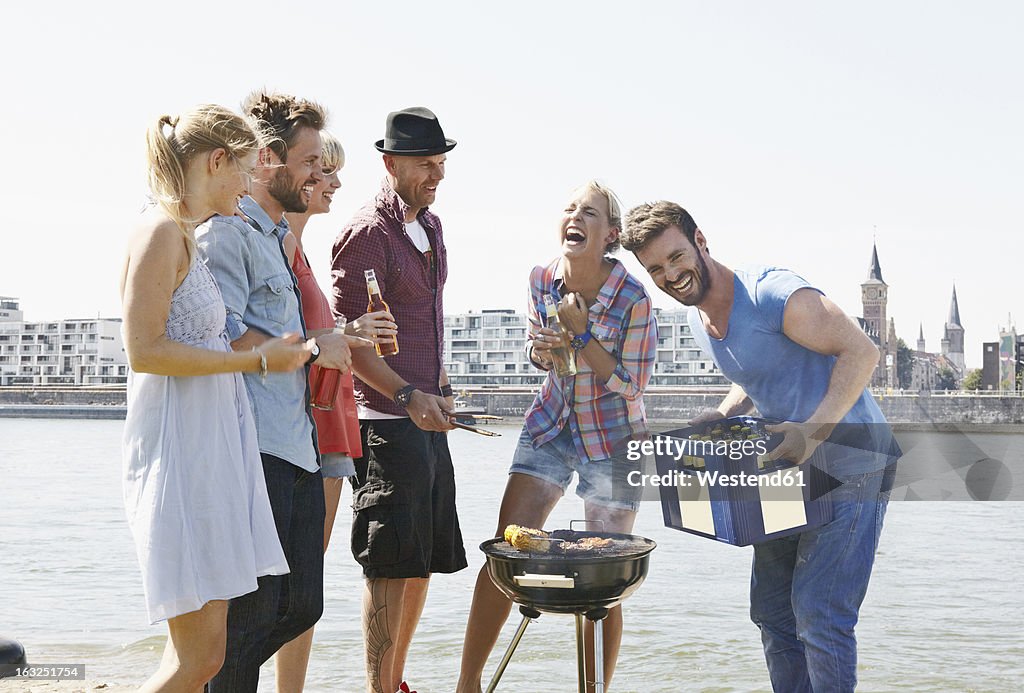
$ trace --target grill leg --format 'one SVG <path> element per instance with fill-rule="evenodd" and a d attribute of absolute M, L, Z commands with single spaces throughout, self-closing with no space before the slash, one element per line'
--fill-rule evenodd
<path fill-rule="evenodd" d="M 594 620 L 594 637 L 595 659 L 595 693 L 605 693 L 605 686 L 603 668 L 603 619 Z"/>
<path fill-rule="evenodd" d="M 586 613 L 586 618 L 594 623 L 594 629 L 593 633 L 595 657 L 594 656 L 595 674 L 595 693 L 605 693 L 605 688 L 603 658 L 604 654 L 603 649 L 603 620 L 608 614 L 608 608 L 601 607 L 592 610 Z"/>
<path fill-rule="evenodd" d="M 584 616 L 580 613 L 575 613 L 577 647 L 578 669 L 578 689 L 579 693 L 587 693 L 586 683 L 587 679 L 586 671 L 584 629 Z"/>
<path fill-rule="evenodd" d="M 514 652 L 522 638 L 529 623 L 534 619 L 539 618 L 540 612 L 525 606 L 520 606 L 520 612 L 524 616 L 515 634 L 487 688 L 485 693 L 493 693 L 511 658 Z"/>

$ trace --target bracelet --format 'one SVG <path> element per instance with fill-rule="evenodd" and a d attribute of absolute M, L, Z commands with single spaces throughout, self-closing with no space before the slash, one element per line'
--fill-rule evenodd
<path fill-rule="evenodd" d="M 440 386 L 440 393 L 442 397 L 448 398 L 454 396 L 454 392 L 452 387 L 450 383 Z"/>
<path fill-rule="evenodd" d="M 254 346 L 252 350 L 258 354 L 260 359 L 259 368 L 259 373 L 261 380 L 265 382 L 268 370 L 267 369 L 267 360 L 265 354 Z"/>

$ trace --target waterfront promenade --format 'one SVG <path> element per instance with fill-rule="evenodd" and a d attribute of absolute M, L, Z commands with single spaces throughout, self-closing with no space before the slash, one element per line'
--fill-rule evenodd
<path fill-rule="evenodd" d="M 961 430 L 1005 432 L 1024 432 L 1006 427 L 1024 426 L 1024 393 L 951 392 L 917 393 L 877 391 L 875 396 L 885 416 L 897 429 L 912 430 L 918 426 L 943 430 Z M 50 418 L 123 419 L 125 414 L 125 389 L 121 387 L 38 388 L 2 387 L 0 391 L 0 418 Z M 643 395 L 651 425 L 664 429 L 668 426 L 685 425 L 692 415 L 704 408 L 716 406 L 728 388 L 694 388 L 652 387 Z M 461 398 L 474 408 L 514 420 L 523 416 L 534 399 L 533 389 L 500 387 L 464 388 Z"/>

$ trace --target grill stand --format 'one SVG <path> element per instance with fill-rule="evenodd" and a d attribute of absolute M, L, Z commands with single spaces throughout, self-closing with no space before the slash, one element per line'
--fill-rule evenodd
<path fill-rule="evenodd" d="M 595 672 L 595 693 L 605 693 L 605 687 L 603 667 L 603 619 L 608 615 L 608 609 L 601 607 L 585 613 L 575 613 L 577 654 L 578 686 L 579 693 L 586 693 L 587 676 L 586 671 L 584 631 L 584 618 L 594 621 Z M 497 669 L 486 689 L 486 693 L 493 693 L 511 658 L 522 638 L 529 623 L 541 616 L 540 612 L 527 606 L 521 605 L 520 610 L 523 618 Z"/>
<path fill-rule="evenodd" d="M 515 634 L 486 690 L 486 693 L 493 693 L 513 654 L 524 634 L 527 627 L 531 621 L 540 617 L 540 612 L 527 606 L 520 606 L 520 612 L 524 616 Z"/>

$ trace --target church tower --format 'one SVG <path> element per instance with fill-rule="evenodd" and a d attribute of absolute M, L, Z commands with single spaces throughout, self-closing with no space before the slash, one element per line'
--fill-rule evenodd
<path fill-rule="evenodd" d="M 957 369 L 956 377 L 958 381 L 964 377 L 965 373 L 964 344 L 964 336 L 965 330 L 960 322 L 960 318 L 956 290 L 954 284 L 948 319 L 945 324 L 944 337 L 941 342 L 942 354 L 948 358 Z"/>
<path fill-rule="evenodd" d="M 917 351 L 922 352 L 926 352 L 926 348 L 925 339 L 923 333 L 923 323 L 919 323 L 919 337 L 917 343 Z"/>
<path fill-rule="evenodd" d="M 888 286 L 883 280 L 876 246 L 874 245 L 868 279 L 862 285 L 862 295 L 863 317 L 867 327 L 867 332 L 876 339 L 880 346 L 884 346 L 887 340 L 887 290 Z"/>
<path fill-rule="evenodd" d="M 879 347 L 880 353 L 879 365 L 871 379 L 871 386 L 887 386 L 887 379 L 886 354 L 888 350 L 887 290 L 888 286 L 883 280 L 877 251 L 877 245 L 873 243 L 873 250 L 868 279 L 862 285 L 862 314 L 865 325 L 865 331 Z"/>

